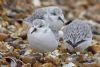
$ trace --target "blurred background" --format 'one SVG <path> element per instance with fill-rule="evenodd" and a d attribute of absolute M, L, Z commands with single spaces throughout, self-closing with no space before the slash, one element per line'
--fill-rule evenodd
<path fill-rule="evenodd" d="M 18 19 L 22 18 L 28 15 L 29 14 L 31 14 L 34 9 L 41 7 L 49 6 L 53 6 L 55 5 L 61 7 L 63 9 L 65 17 L 67 18 L 65 19 L 70 19 L 79 18 L 84 19 L 88 19 L 92 20 L 91 19 L 97 22 L 98 24 L 100 21 L 100 0 L 0 0 L 0 15 L 3 16 L 7 14 L 7 16 Z"/>
<path fill-rule="evenodd" d="M 4 21 L 6 21 L 10 23 L 12 23 L 18 21 L 18 22 L 20 21 L 32 13 L 33 10 L 37 8 L 49 6 L 59 6 L 63 10 L 65 17 L 67 21 L 78 18 L 81 19 L 85 19 L 89 20 L 92 25 L 94 25 L 93 28 L 93 32 L 97 34 L 100 34 L 100 24 L 99 26 L 100 22 L 100 0 L 0 0 L 0 19 Z"/>

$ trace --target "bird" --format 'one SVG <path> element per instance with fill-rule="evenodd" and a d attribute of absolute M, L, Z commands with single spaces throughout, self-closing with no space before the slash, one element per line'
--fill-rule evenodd
<path fill-rule="evenodd" d="M 32 21 L 36 19 L 40 19 L 45 20 L 48 24 L 49 22 L 49 27 L 53 32 L 55 35 L 57 40 L 59 40 L 59 32 L 63 26 L 65 21 L 62 9 L 60 7 L 54 6 L 48 6 L 50 7 L 39 8 L 33 11 L 32 15 L 31 15 L 24 19 L 24 22 L 29 25 L 31 26 L 32 25 Z"/>
<path fill-rule="evenodd" d="M 28 41 L 30 45 L 30 47 L 37 49 L 39 52 L 51 52 L 57 48 L 58 46 L 58 40 L 57 42 L 56 38 L 54 34 L 49 27 L 49 26 L 48 22 L 47 24 L 45 20 L 37 19 L 33 21 L 32 25 L 28 31 L 27 35 L 28 37 Z"/>
<path fill-rule="evenodd" d="M 63 30 L 63 34 L 64 44 L 65 48 L 69 50 L 67 51 L 74 52 L 80 51 L 81 52 L 88 48 L 90 45 L 91 47 L 92 37 L 92 33 L 91 28 L 87 22 L 89 21 L 84 20 L 76 19 L 74 20 L 69 24 L 65 26 L 64 26 Z"/>

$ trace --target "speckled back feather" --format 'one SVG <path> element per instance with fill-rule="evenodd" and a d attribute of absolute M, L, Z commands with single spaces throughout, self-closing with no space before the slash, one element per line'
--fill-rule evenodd
<path fill-rule="evenodd" d="M 68 41 L 69 39 L 72 43 L 76 43 L 87 38 L 92 38 L 92 34 L 90 26 L 86 23 L 88 21 L 75 20 L 73 21 L 71 22 L 73 23 L 71 23 L 64 28 L 64 40 Z"/>

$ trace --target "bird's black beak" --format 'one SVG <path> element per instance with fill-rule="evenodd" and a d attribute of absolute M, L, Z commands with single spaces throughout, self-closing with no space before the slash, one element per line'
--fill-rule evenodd
<path fill-rule="evenodd" d="M 66 21 L 64 25 L 66 25 L 70 24 L 73 20 L 69 20 L 67 23 Z"/>
<path fill-rule="evenodd" d="M 64 24 L 64 20 L 60 17 L 57 18 L 62 21 Z"/>
<path fill-rule="evenodd" d="M 31 33 L 31 34 L 36 31 L 37 31 L 37 28 L 34 28 L 32 32 Z"/>

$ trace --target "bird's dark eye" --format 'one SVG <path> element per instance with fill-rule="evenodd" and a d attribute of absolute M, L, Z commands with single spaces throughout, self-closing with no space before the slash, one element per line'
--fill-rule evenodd
<path fill-rule="evenodd" d="M 56 13 L 52 13 L 52 15 L 56 15 Z"/>
<path fill-rule="evenodd" d="M 41 19 L 43 19 L 43 17 L 38 18 Z"/>
<path fill-rule="evenodd" d="M 43 27 L 43 25 L 40 25 L 39 28 Z"/>

